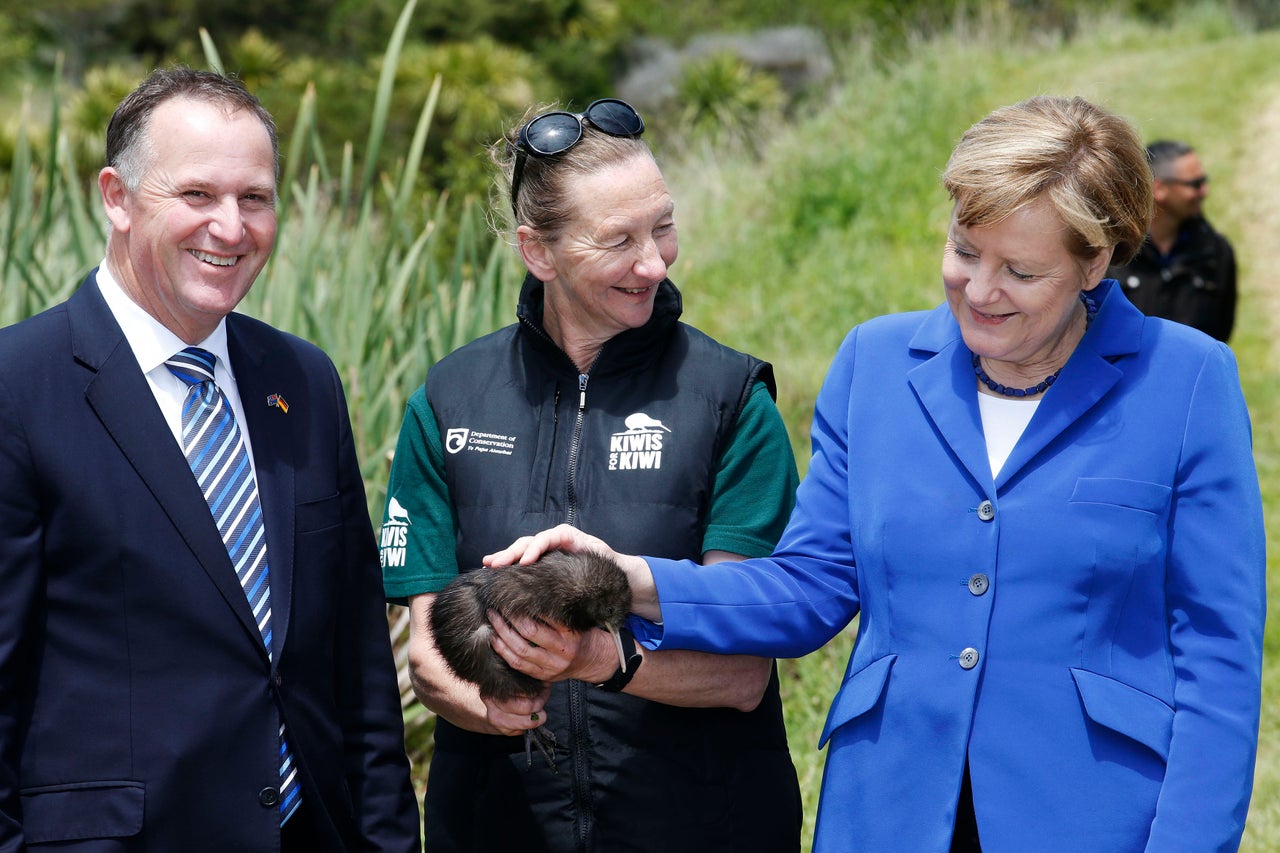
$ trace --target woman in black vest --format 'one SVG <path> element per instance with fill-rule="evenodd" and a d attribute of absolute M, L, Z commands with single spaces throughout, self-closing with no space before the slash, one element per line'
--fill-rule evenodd
<path fill-rule="evenodd" d="M 801 801 L 784 731 L 775 666 L 768 658 L 644 650 L 624 631 L 629 661 L 623 672 L 612 637 L 599 630 L 580 635 L 543 625 L 521 625 L 547 681 L 557 681 L 535 721 L 555 737 L 554 766 L 525 753 L 532 706 L 487 707 L 475 687 L 452 678 L 435 648 L 428 619 L 435 592 L 518 535 L 565 522 L 635 551 L 706 561 L 770 554 L 792 506 L 798 477 L 768 364 L 719 344 L 680 321 L 681 296 L 666 274 L 678 254 L 673 202 L 647 144 L 642 119 L 628 103 L 604 98 L 581 112 L 532 112 L 493 148 L 502 196 L 496 210 L 511 214 L 510 232 L 528 271 L 514 324 L 463 347 L 434 366 L 408 405 L 391 473 L 381 541 L 387 596 L 413 608 L 409 663 L 416 695 L 439 716 L 424 810 L 427 851 L 690 851 L 794 851 L 799 849 Z"/>

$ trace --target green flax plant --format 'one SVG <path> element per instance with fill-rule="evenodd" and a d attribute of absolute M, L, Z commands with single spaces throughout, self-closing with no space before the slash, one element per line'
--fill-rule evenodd
<path fill-rule="evenodd" d="M 105 220 L 91 213 L 90 191 L 77 172 L 72 145 L 60 121 L 61 106 L 59 86 L 53 85 L 49 98 L 51 115 L 45 134 L 46 142 L 41 148 L 30 144 L 38 130 L 33 124 L 30 92 L 25 94 L 19 112 L 18 125 L 7 190 L 8 202 L 0 213 L 0 326 L 12 324 L 66 297 L 82 278 L 102 257 L 105 237 Z M 37 151 L 48 152 L 43 158 Z"/>

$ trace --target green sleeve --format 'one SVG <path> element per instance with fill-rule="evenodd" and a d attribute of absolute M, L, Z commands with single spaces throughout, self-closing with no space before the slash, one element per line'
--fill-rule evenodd
<path fill-rule="evenodd" d="M 735 427 L 729 443 L 721 457 L 714 484 L 703 542 L 703 551 L 720 550 L 749 557 L 765 556 L 771 553 L 789 518 L 799 480 L 792 447 L 782 417 L 763 382 L 756 382 Z"/>
<path fill-rule="evenodd" d="M 437 423 L 421 386 L 409 399 L 392 463 L 387 491 L 388 499 L 379 536 L 385 595 L 389 601 L 403 605 L 411 595 L 440 591 L 458 572 L 455 537 L 456 523 L 445 475 L 442 444 Z"/>

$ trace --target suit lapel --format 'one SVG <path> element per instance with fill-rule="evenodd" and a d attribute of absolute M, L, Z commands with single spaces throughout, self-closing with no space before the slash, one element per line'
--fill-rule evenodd
<path fill-rule="evenodd" d="M 1094 352 L 1078 347 L 1051 392 L 1046 395 L 1026 429 L 1018 440 L 996 479 L 997 488 L 1001 488 L 1038 454 L 1083 416 L 1119 381 L 1123 373 Z"/>
<path fill-rule="evenodd" d="M 294 570 L 294 495 L 295 445 L 302 438 L 294 432 L 307 413 L 298 411 L 288 416 L 281 408 L 268 405 L 268 396 L 281 393 L 288 401 L 290 389 L 303 387 L 302 377 L 298 375 L 292 359 L 269 357 L 270 342 L 262 335 L 254 333 L 256 327 L 234 313 L 227 318 L 228 346 L 253 449 L 254 464 L 266 532 L 271 593 L 273 659 L 279 662 L 290 621 Z"/>
<path fill-rule="evenodd" d="M 1103 399 L 1122 378 L 1125 372 L 1112 361 L 1117 358 L 1138 351 L 1144 318 L 1112 282 L 1105 281 L 1093 292 L 1100 304 L 1099 314 L 1076 348 L 1051 391 L 1045 395 L 1036 412 L 995 479 L 999 489 Z"/>
<path fill-rule="evenodd" d="M 1108 394 L 1124 374 L 1113 362 L 1116 358 L 1138 351 L 1144 318 L 1112 281 L 1103 281 L 1093 292 L 1100 305 L 1099 313 L 1072 355 L 1053 389 L 1046 395 L 993 483 L 998 490 Z M 992 484 L 971 359 L 948 307 L 943 304 L 930 313 L 912 339 L 911 349 L 937 353 L 909 372 L 909 381 L 944 441 L 978 484 Z"/>
<path fill-rule="evenodd" d="M 961 343 L 957 327 L 948 342 L 923 345 L 925 349 L 940 347 L 936 355 L 909 371 L 908 379 L 922 405 L 941 436 L 959 462 L 985 491 L 991 483 L 991 474 L 976 396 L 973 371 L 969 363 L 969 352 Z M 921 337 L 932 337 L 929 329 L 939 322 L 940 316 L 935 312 L 921 329 L 912 345 L 923 342 Z M 943 305 L 942 309 L 950 319 L 949 310 Z"/>
<path fill-rule="evenodd" d="M 260 639 L 253 616 L 206 502 L 185 459 L 156 404 L 155 397 L 118 325 L 91 277 L 68 301 L 68 314 L 72 332 L 74 358 L 96 373 L 85 389 L 86 400 L 121 451 L 184 539 L 201 568 L 215 585 L 247 632 Z"/>

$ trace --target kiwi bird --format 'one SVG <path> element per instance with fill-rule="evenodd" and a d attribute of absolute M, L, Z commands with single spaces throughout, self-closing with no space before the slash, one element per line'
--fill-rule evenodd
<path fill-rule="evenodd" d="M 461 679 L 477 684 L 482 697 L 500 700 L 538 696 L 545 688 L 544 682 L 513 669 L 490 645 L 494 633 L 486 611 L 497 611 L 506 619 L 529 618 L 583 632 L 599 627 L 612 633 L 623 670 L 627 664 L 619 631 L 631 606 L 630 588 L 625 573 L 613 560 L 594 552 L 569 553 L 552 550 L 532 564 L 495 569 L 479 568 L 460 574 L 438 593 L 429 616 L 436 645 L 451 670 Z M 526 753 L 531 763 L 531 746 L 536 746 L 554 771 L 554 737 L 550 731 L 540 728 L 526 732 Z"/>

